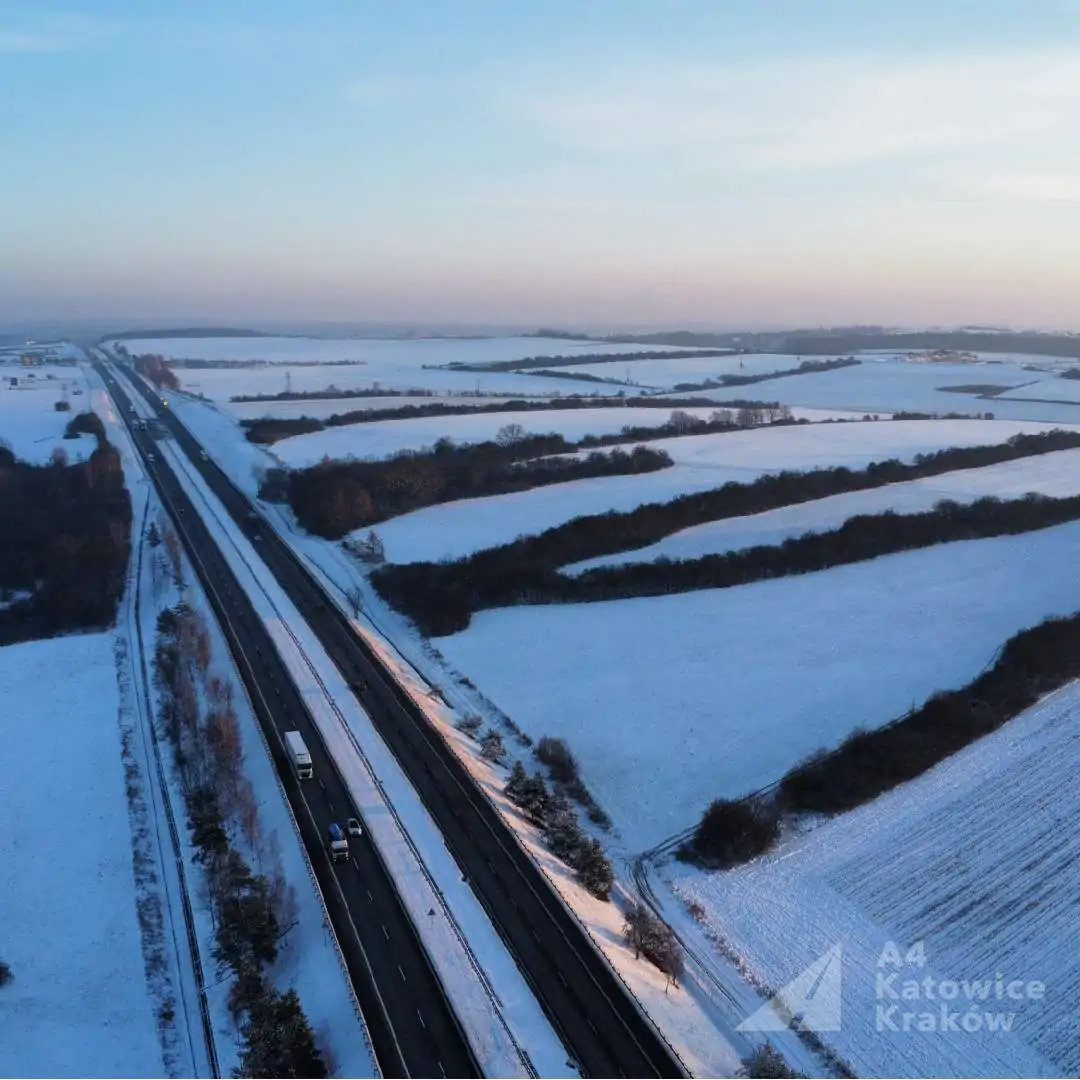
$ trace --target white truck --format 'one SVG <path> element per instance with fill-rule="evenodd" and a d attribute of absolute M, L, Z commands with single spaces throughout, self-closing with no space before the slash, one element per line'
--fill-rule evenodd
<path fill-rule="evenodd" d="M 332 862 L 347 861 L 349 857 L 349 851 L 348 840 L 338 824 L 332 823 L 328 830 L 328 849 Z"/>
<path fill-rule="evenodd" d="M 309 779 L 313 777 L 313 769 L 311 756 L 299 731 L 287 731 L 284 736 L 296 774 L 299 779 Z"/>

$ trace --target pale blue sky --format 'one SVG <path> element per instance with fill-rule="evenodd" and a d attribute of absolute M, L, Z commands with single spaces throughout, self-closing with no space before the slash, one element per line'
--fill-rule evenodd
<path fill-rule="evenodd" d="M 779 325 L 866 321 L 910 324 L 983 322 L 1080 328 L 1080 0 L 333 0 L 301 3 L 270 0 L 75 0 L 0 2 L 0 318 L 113 315 L 223 319 L 455 319 L 530 323 Z"/>

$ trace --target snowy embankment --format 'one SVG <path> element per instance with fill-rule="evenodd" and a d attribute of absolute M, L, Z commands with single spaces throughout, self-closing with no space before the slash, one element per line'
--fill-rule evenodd
<path fill-rule="evenodd" d="M 937 502 L 948 499 L 965 505 L 983 497 L 1015 499 L 1032 492 L 1054 497 L 1068 497 L 1080 494 L 1080 449 L 1030 457 L 978 469 L 960 470 L 934 477 L 825 498 L 761 513 L 722 520 L 682 530 L 646 547 L 587 560 L 564 567 L 564 572 L 578 573 L 591 568 L 668 559 L 691 559 L 759 545 L 777 545 L 792 537 L 835 529 L 853 516 L 893 511 L 902 515 L 930 511 Z"/>
<path fill-rule="evenodd" d="M 0 1070 L 11 1076 L 154 1076 L 164 1074 L 154 1011 L 144 973 L 118 715 L 119 703 L 112 634 L 78 635 L 0 647 L 0 691 L 9 743 L 15 755 L 4 776 L 4 826 L 0 831 L 0 861 L 5 868 L 5 887 L 0 892 L 0 958 L 10 966 L 15 979 L 0 990 Z"/>
<path fill-rule="evenodd" d="M 370 834 L 395 879 L 400 894 L 485 1071 L 500 1076 L 526 1075 L 518 1049 L 525 1050 L 541 1075 L 566 1075 L 566 1053 L 519 971 L 457 867 L 433 821 L 344 679 L 249 543 L 180 452 L 167 443 L 161 447 L 218 540 L 227 559 L 264 620 L 341 773 Z"/>
<path fill-rule="evenodd" d="M 87 409 L 86 380 L 83 368 L 57 365 L 37 367 L 30 370 L 15 364 L 2 364 L 0 368 L 0 443 L 6 443 L 19 459 L 35 464 L 45 464 L 57 448 L 61 448 L 71 461 L 85 460 L 95 448 L 96 442 L 92 436 L 81 435 L 74 439 L 63 439 L 64 431 L 73 416 Z M 71 406 L 70 411 L 57 411 L 54 406 L 66 396 Z M 11 378 L 17 379 L 17 385 L 11 386 Z"/>
<path fill-rule="evenodd" d="M 583 515 L 632 510 L 641 504 L 667 501 L 676 497 L 715 488 L 731 481 L 746 483 L 768 473 L 844 465 L 855 469 L 893 457 L 909 463 L 919 454 L 947 448 L 999 443 L 1018 433 L 1049 430 L 1053 425 L 1034 422 L 960 420 L 956 421 L 891 421 L 764 428 L 747 431 L 659 440 L 643 444 L 670 454 L 675 465 L 649 474 L 586 479 L 510 494 L 465 500 L 428 507 L 376 525 L 389 561 L 398 563 L 461 558 L 482 549 L 507 543 L 524 534 L 535 534 Z"/>
<path fill-rule="evenodd" d="M 855 811 L 835 819 L 749 865 L 727 873 L 708 875 L 673 865 L 665 871 L 681 896 L 702 906 L 705 927 L 742 956 L 756 977 L 778 988 L 839 942 L 843 944 L 842 1027 L 823 1036 L 864 1076 L 1072 1076 L 1080 1069 L 1080 1031 L 1075 1022 L 1075 1003 L 1080 992 L 1080 959 L 1075 948 L 1075 898 L 1080 887 L 1080 841 L 1070 824 L 1080 812 L 1075 776 L 1080 764 L 1080 692 L 1075 682 L 916 780 Z M 959 994 L 943 986 L 932 998 L 923 987 L 908 1000 L 896 1000 L 904 983 L 929 977 L 960 982 Z M 926 964 L 877 965 L 888 940 L 898 944 L 902 962 L 909 948 L 922 941 Z M 935 1028 L 903 1030 L 904 1013 L 929 1014 Z M 987 1015 L 1016 1013 L 1012 1031 L 992 1031 Z M 960 1030 L 942 1029 L 942 1008 L 956 1015 Z M 971 1001 L 963 983 L 981 985 Z"/>
<path fill-rule="evenodd" d="M 1080 611 L 1080 579 L 1066 570 L 1080 537 L 1080 522 L 1018 536 L 947 544 L 816 573 L 728 589 L 604 603 L 526 607 L 478 613 L 467 631 L 439 641 L 440 650 L 531 735 L 565 736 L 580 759 L 586 782 L 636 850 L 694 824 L 711 799 L 739 796 L 777 780 L 786 770 L 819 748 L 835 746 L 856 727 L 876 728 L 936 692 L 970 682 L 1011 634 L 1051 616 Z"/>

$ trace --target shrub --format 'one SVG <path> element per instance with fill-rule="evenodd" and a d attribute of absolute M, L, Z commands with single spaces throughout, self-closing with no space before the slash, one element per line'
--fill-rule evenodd
<path fill-rule="evenodd" d="M 726 868 L 744 862 L 769 849 L 779 835 L 779 816 L 774 808 L 757 800 L 733 801 L 719 798 L 710 805 L 691 838 L 679 851 L 679 856 L 715 868 Z"/>
<path fill-rule="evenodd" d="M 489 728 L 480 739 L 481 754 L 484 758 L 496 762 L 501 761 L 505 754 L 505 749 L 501 735 L 496 731 Z"/>
<path fill-rule="evenodd" d="M 743 1061 L 743 1068 L 738 1075 L 749 1078 L 769 1078 L 769 1080 L 800 1080 L 804 1075 L 793 1070 L 778 1051 L 768 1042 L 754 1050 L 750 1056 Z"/>
<path fill-rule="evenodd" d="M 10 967 L 5 961 L 0 961 L 0 987 L 5 986 L 12 982 L 14 977 Z"/>
<path fill-rule="evenodd" d="M 627 911 L 623 931 L 624 940 L 635 950 L 635 959 L 642 954 L 673 982 L 677 982 L 684 972 L 683 950 L 673 930 L 644 904 L 634 902 Z"/>
<path fill-rule="evenodd" d="M 601 843 L 592 837 L 584 841 L 578 861 L 576 878 L 588 892 L 598 899 L 606 901 L 610 899 L 610 895 L 614 882 L 614 875 L 611 863 L 604 852 Z"/>
<path fill-rule="evenodd" d="M 475 714 L 471 714 L 463 717 L 455 723 L 455 727 L 470 737 L 475 738 L 480 730 L 483 722 L 481 717 Z"/>
<path fill-rule="evenodd" d="M 578 779 L 579 771 L 578 763 L 564 740 L 545 736 L 540 739 L 534 751 L 539 760 L 547 766 L 554 781 L 561 784 L 568 784 Z"/>

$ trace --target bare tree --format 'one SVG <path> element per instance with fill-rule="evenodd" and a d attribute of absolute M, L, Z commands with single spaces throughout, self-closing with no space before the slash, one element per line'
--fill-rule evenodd
<path fill-rule="evenodd" d="M 500 428 L 496 434 L 495 440 L 499 445 L 509 447 L 524 440 L 526 436 L 526 432 L 523 426 L 518 423 L 509 423 Z"/>

